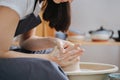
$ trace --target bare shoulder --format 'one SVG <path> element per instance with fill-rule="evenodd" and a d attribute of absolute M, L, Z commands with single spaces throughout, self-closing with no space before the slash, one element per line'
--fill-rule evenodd
<path fill-rule="evenodd" d="M 2 48 L 0 46 L 0 49 L 7 49 L 9 48 L 12 40 L 14 36 L 15 31 L 18 24 L 19 20 L 20 19 L 18 14 L 13 10 L 7 7 L 1 6 L 0 7 L 0 35 L 2 35 L 0 38 L 0 42 L 2 46 L 3 44 Z"/>

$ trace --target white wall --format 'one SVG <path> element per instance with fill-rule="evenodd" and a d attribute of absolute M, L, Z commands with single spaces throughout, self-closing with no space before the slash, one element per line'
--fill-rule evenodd
<path fill-rule="evenodd" d="M 85 33 L 88 34 L 88 31 L 92 30 L 96 30 L 97 29 L 102 25 L 107 29 L 111 29 L 115 32 L 114 37 L 118 37 L 117 30 L 120 30 L 120 0 L 74 0 L 72 3 L 72 22 L 70 28 L 71 29 L 75 29 L 81 32 L 81 33 Z M 84 55 L 82 56 L 81 57 L 81 61 L 87 61 L 98 62 L 114 64 L 119 66 L 120 68 L 120 47 L 118 46 L 104 46 L 97 45 L 99 46 L 83 46 L 86 50 Z"/>

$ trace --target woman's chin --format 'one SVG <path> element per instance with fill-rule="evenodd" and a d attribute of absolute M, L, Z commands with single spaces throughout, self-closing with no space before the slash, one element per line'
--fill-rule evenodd
<path fill-rule="evenodd" d="M 61 2 L 62 1 L 53 0 L 55 2 L 53 3 L 60 4 Z"/>

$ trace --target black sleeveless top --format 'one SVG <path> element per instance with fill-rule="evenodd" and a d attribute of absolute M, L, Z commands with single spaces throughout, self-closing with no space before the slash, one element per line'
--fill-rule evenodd
<path fill-rule="evenodd" d="M 16 36 L 20 34 L 22 34 L 37 26 L 37 25 L 41 23 L 41 20 L 38 14 L 37 18 L 34 14 L 35 13 L 32 13 L 29 15 L 24 19 L 19 21 L 16 31 L 14 36 Z M 33 12 L 34 12 L 36 5 L 38 0 L 36 0 L 35 3 L 34 9 Z M 43 0 L 39 0 L 39 3 L 43 2 L 41 1 Z"/>

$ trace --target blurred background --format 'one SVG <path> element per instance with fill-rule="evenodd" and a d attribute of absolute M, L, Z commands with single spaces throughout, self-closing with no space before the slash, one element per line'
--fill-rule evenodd
<path fill-rule="evenodd" d="M 110 29 L 114 31 L 114 33 L 113 37 L 118 37 L 118 35 L 117 31 L 120 30 L 120 0 L 74 0 L 72 3 L 72 22 L 70 28 L 70 30 L 74 30 L 77 31 L 82 34 L 83 33 L 85 33 L 88 37 L 90 36 L 88 32 L 91 30 L 96 30 L 102 26 L 106 29 Z M 81 56 L 81 61 L 93 62 L 97 62 L 104 63 L 113 64 L 119 66 L 120 69 L 120 45 L 110 45 L 112 46 L 104 45 L 82 45 L 83 48 L 85 48 L 85 54 Z"/>

